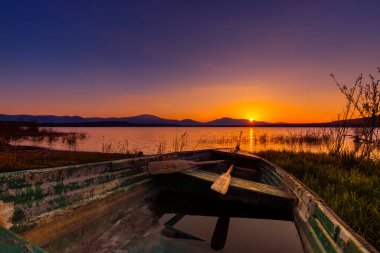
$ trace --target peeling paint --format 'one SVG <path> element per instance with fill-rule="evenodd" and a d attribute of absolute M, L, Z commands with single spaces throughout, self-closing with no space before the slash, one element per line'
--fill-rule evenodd
<path fill-rule="evenodd" d="M 8 229 L 12 226 L 12 218 L 14 214 L 14 207 L 12 203 L 5 203 L 2 201 L 0 201 L 0 226 L 4 227 Z"/>
<path fill-rule="evenodd" d="M 132 160 L 129 159 L 117 161 L 86 164 L 62 167 L 12 172 L 0 174 L 0 182 L 4 182 L 0 186 L 0 200 L 3 206 L 12 206 L 12 209 L 1 207 L 2 223 L 8 228 L 19 233 L 23 233 L 29 229 L 33 228 L 40 219 L 39 217 L 47 213 L 80 204 L 85 203 L 90 199 L 96 199 L 105 197 L 110 193 L 118 191 L 129 186 L 145 180 L 148 177 L 144 173 L 142 166 L 147 164 L 148 161 L 155 159 L 154 157 L 145 157 Z"/>

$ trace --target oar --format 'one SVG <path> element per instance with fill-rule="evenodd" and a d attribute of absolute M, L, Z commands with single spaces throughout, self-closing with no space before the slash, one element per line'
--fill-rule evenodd
<path fill-rule="evenodd" d="M 228 190 L 230 184 L 231 178 L 231 176 L 230 175 L 235 165 L 233 163 L 229 168 L 226 173 L 222 174 L 219 178 L 218 177 L 215 181 L 211 186 L 211 189 L 224 195 Z M 236 163 L 236 154 L 240 149 L 240 144 L 242 133 L 242 131 L 241 131 L 239 136 L 235 150 L 233 152 L 233 157 Z"/>
<path fill-rule="evenodd" d="M 228 233 L 230 217 L 226 216 L 219 216 L 213 234 L 211 241 L 211 248 L 215 250 L 220 250 L 224 248 L 226 241 Z"/>
<path fill-rule="evenodd" d="M 178 172 L 188 170 L 193 168 L 194 167 L 202 165 L 209 165 L 216 164 L 224 162 L 224 160 L 217 160 L 209 161 L 197 162 L 185 160 L 166 160 L 164 161 L 155 161 L 148 163 L 148 170 L 149 174 L 166 174 Z"/>
<path fill-rule="evenodd" d="M 229 168 L 226 173 L 224 173 L 218 178 L 215 181 L 211 186 L 211 189 L 224 195 L 227 191 L 229 187 L 231 179 L 231 177 L 230 175 L 235 165 L 233 163 Z"/>

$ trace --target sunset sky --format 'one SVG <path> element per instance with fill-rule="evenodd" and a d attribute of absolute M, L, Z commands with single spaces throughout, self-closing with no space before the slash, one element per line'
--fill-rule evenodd
<path fill-rule="evenodd" d="M 330 76 L 332 71 L 342 83 L 352 83 L 359 74 L 376 73 L 376 67 L 380 66 L 380 1 L 373 0 L 283 1 L 202 1 L 179 0 L 167 1 L 116 1 L 112 0 L 92 1 L 27 1 L 5 0 L 0 2 L 0 114 L 67 115 L 113 117 L 130 116 L 147 113 L 174 119 L 191 118 L 195 120 L 204 121 L 222 117 L 245 118 L 273 122 L 319 122 L 332 120 L 343 107 L 344 100 Z"/>

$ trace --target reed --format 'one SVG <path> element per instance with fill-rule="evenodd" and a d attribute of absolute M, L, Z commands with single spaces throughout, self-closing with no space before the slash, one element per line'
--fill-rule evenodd
<path fill-rule="evenodd" d="M 350 153 L 346 153 L 339 157 L 333 156 L 323 153 L 318 154 L 306 152 L 278 151 L 269 150 L 259 152 L 256 154 L 277 164 L 295 176 L 315 192 L 345 221 L 356 231 L 364 237 L 379 250 L 380 247 L 380 161 L 371 160 L 367 160 L 365 166 L 358 169 L 356 165 L 362 161 Z"/>
<path fill-rule="evenodd" d="M 105 140 L 104 136 L 103 135 L 102 147 L 101 145 L 102 153 L 112 153 L 112 146 L 113 144 L 111 140 Z"/>
<path fill-rule="evenodd" d="M 167 144 L 165 139 L 164 138 L 160 138 L 158 141 L 158 143 L 156 147 L 157 149 L 156 154 L 161 155 L 159 154 L 163 154 L 165 153 Z"/>
<path fill-rule="evenodd" d="M 187 146 L 188 142 L 188 133 L 186 132 L 183 133 L 179 135 L 177 133 L 173 138 L 172 143 L 172 147 L 174 152 L 179 152 L 183 151 L 186 146 Z"/>
<path fill-rule="evenodd" d="M 130 154 L 129 145 L 129 141 L 126 139 L 123 140 L 118 142 L 117 149 L 117 153 L 126 154 Z"/>

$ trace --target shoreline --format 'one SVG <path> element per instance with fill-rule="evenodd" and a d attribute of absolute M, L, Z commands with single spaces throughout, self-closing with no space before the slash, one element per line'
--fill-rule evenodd
<path fill-rule="evenodd" d="M 0 144 L 0 173 L 1 173 L 33 169 L 37 169 L 80 164 L 86 163 L 108 161 L 137 157 L 143 155 L 140 153 L 130 153 L 126 154 L 114 153 L 89 152 L 83 151 L 73 151 L 57 150 L 34 146 L 26 146 L 24 145 L 16 146 L 9 144 Z"/>

